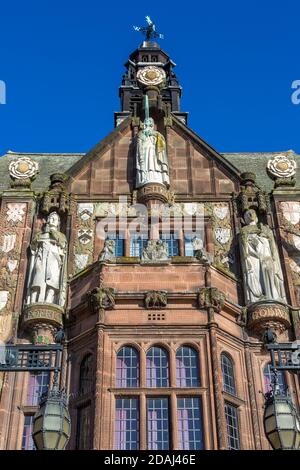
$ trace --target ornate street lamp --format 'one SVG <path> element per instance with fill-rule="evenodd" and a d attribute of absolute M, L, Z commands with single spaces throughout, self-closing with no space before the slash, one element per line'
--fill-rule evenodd
<path fill-rule="evenodd" d="M 71 425 L 70 416 L 67 405 L 67 397 L 65 393 L 59 390 L 58 381 L 58 372 L 55 372 L 53 386 L 51 390 L 46 394 L 43 395 L 40 400 L 39 408 L 34 417 L 33 428 L 33 432 L 32 434 L 35 445 L 38 450 L 64 450 L 70 437 Z"/>
<path fill-rule="evenodd" d="M 274 450 L 300 450 L 300 420 L 295 407 L 289 395 L 280 391 L 276 372 L 274 369 L 274 386 L 272 383 L 272 390 L 265 395 L 266 399 L 264 415 L 264 425 L 266 435 L 271 445 Z"/>

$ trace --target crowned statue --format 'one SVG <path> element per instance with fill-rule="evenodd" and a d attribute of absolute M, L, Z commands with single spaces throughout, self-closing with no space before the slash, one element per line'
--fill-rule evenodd
<path fill-rule="evenodd" d="M 269 227 L 258 222 L 258 218 L 254 209 L 250 209 L 245 212 L 244 217 L 245 226 L 241 229 L 240 242 L 245 291 L 247 304 L 264 300 L 273 300 L 286 302 L 283 276 L 278 252 L 272 231 Z"/>
<path fill-rule="evenodd" d="M 169 168 L 168 164 L 165 139 L 163 135 L 157 131 L 154 130 L 154 120 L 149 117 L 148 102 L 148 98 L 146 95 L 145 99 L 146 117 L 141 129 L 138 134 L 136 145 L 136 187 L 138 188 L 148 183 L 159 183 L 169 187 L 170 183 L 169 176 Z"/>
<path fill-rule="evenodd" d="M 30 246 L 30 257 L 27 296 L 27 304 L 40 303 L 49 303 L 64 306 L 66 298 L 66 294 L 67 274 L 66 270 L 67 252 L 67 240 L 65 235 L 59 231 L 60 227 L 60 216 L 55 212 L 51 212 L 48 217 L 40 233 L 35 236 Z"/>

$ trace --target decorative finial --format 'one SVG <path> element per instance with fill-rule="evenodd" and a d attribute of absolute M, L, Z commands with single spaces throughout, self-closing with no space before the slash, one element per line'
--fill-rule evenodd
<path fill-rule="evenodd" d="M 143 27 L 133 26 L 134 30 L 140 32 L 146 36 L 146 41 L 151 41 L 151 39 L 157 38 L 164 39 L 164 35 L 157 32 L 156 31 L 155 25 L 152 21 L 150 17 L 151 16 L 146 16 L 146 20 L 148 24 L 148 26 L 147 27 Z"/>

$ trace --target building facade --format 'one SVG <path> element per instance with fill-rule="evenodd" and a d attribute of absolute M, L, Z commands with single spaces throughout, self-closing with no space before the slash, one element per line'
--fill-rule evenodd
<path fill-rule="evenodd" d="M 264 393 L 269 390 L 272 376 L 263 337 L 266 328 L 271 327 L 280 341 L 300 339 L 299 313 L 300 297 L 300 157 L 296 152 L 220 154 L 188 127 L 188 114 L 180 109 L 181 87 L 174 72 L 175 64 L 157 43 L 147 40 L 129 57 L 120 89 L 121 110 L 115 114 L 115 127 L 109 135 L 86 154 L 25 154 L 9 152 L 0 159 L 0 264 L 0 340 L 5 343 L 53 344 L 56 331 L 63 326 L 66 335 L 60 380 L 68 394 L 72 426 L 68 449 L 184 449 L 269 449 L 263 426 Z M 0 373 L 0 449 L 33 449 L 32 422 L 39 398 L 52 381 L 49 372 L 27 373 Z M 295 406 L 299 409 L 300 392 L 297 375 L 282 372 L 279 376 L 281 388 L 289 387 Z"/>

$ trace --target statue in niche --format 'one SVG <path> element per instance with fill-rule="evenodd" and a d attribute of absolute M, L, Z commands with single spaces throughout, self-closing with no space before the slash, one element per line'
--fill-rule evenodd
<path fill-rule="evenodd" d="M 67 240 L 65 235 L 59 231 L 60 227 L 60 216 L 55 212 L 51 212 L 48 217 L 46 222 L 43 227 L 42 231 L 35 236 L 30 246 L 30 251 L 31 255 L 29 269 L 28 285 L 27 304 L 40 303 L 49 303 L 64 306 L 66 298 L 66 293 L 67 273 L 66 269 L 67 255 Z"/>
<path fill-rule="evenodd" d="M 147 116 L 143 125 L 143 129 L 138 134 L 136 148 L 136 187 L 138 188 L 148 183 L 159 183 L 169 187 L 170 183 L 169 178 L 169 170 L 166 149 L 166 143 L 162 134 L 154 130 L 154 120 Z"/>
<path fill-rule="evenodd" d="M 268 226 L 258 223 L 258 219 L 255 210 L 250 209 L 245 212 L 244 217 L 245 226 L 241 230 L 240 241 L 242 260 L 242 264 L 244 275 L 244 284 L 247 304 L 263 300 L 273 300 L 286 302 L 283 276 L 277 248 L 272 231 Z"/>

